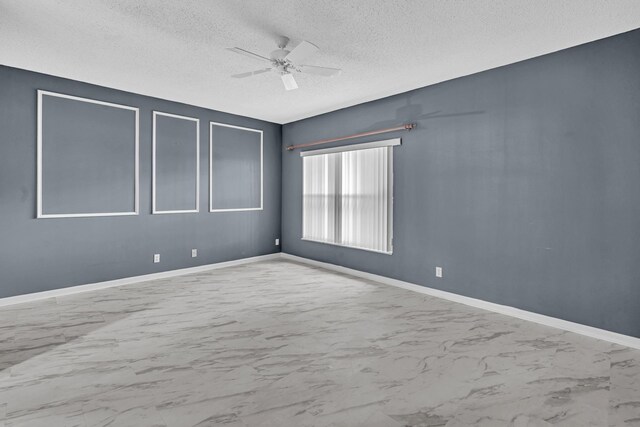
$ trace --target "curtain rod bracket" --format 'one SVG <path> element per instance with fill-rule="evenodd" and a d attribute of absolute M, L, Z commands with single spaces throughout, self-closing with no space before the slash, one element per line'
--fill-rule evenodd
<path fill-rule="evenodd" d="M 301 148 L 323 144 L 357 138 L 360 137 L 376 135 L 384 133 L 392 132 L 397 131 L 411 131 L 417 127 L 417 123 L 408 123 L 403 125 L 391 128 L 387 128 L 373 131 L 364 132 L 360 133 L 336 138 L 326 139 L 315 141 L 308 143 L 293 145 L 286 147 L 287 151 L 292 151 L 297 148 Z"/>

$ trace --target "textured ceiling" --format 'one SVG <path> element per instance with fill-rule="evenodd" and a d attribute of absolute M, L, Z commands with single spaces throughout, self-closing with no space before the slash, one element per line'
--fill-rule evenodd
<path fill-rule="evenodd" d="M 548 53 L 640 27 L 640 0 L 224 0 L 0 0 L 0 63 L 138 93 L 281 123 L 292 121 Z M 226 47 L 238 46 L 266 55 L 276 48 L 275 39 L 281 34 L 289 36 L 293 45 L 304 39 L 320 46 L 321 52 L 307 63 L 344 69 L 342 76 L 330 78 L 298 74 L 299 90 L 286 92 L 277 74 L 267 73 L 241 80 L 233 79 L 229 75 L 261 68 L 260 62 L 226 51 Z"/>

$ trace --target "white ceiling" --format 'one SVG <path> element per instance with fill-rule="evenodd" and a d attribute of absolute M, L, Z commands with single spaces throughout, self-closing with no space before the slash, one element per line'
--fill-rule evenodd
<path fill-rule="evenodd" d="M 0 0 L 0 63 L 101 85 L 280 123 L 285 123 L 548 53 L 640 27 L 640 0 L 232 0 Z M 307 63 L 344 69 L 342 76 L 330 78 L 307 75 L 296 75 L 300 89 L 286 92 L 278 76 L 268 73 L 241 80 L 229 78 L 231 74 L 262 68 L 260 63 L 224 49 L 237 46 L 266 55 L 276 48 L 275 39 L 282 34 L 289 36 L 293 45 L 304 39 L 319 46 L 322 52 Z"/>

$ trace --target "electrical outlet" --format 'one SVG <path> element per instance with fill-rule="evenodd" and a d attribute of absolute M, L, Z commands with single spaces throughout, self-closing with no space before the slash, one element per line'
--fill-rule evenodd
<path fill-rule="evenodd" d="M 443 277 L 443 271 L 442 267 L 435 267 L 435 273 L 436 277 L 441 278 Z"/>
<path fill-rule="evenodd" d="M 194 258 L 198 256 L 198 250 L 196 249 L 192 249 L 191 254 L 192 258 Z"/>
<path fill-rule="evenodd" d="M 160 261 L 160 254 L 154 254 L 153 261 L 155 263 L 159 263 Z"/>
<path fill-rule="evenodd" d="M 278 246 L 279 246 L 280 242 L 280 239 L 275 239 L 275 245 Z"/>

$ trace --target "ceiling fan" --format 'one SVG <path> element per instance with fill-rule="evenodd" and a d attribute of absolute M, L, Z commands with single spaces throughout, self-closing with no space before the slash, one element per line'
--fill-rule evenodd
<path fill-rule="evenodd" d="M 303 41 L 291 50 L 285 49 L 289 43 L 289 38 L 283 36 L 278 39 L 278 49 L 271 52 L 268 57 L 257 54 L 238 47 L 226 48 L 231 51 L 254 59 L 270 65 L 269 67 L 249 72 L 232 75 L 233 78 L 244 78 L 272 71 L 280 75 L 286 90 L 293 90 L 299 88 L 292 72 L 306 73 L 328 77 L 339 75 L 342 70 L 334 68 L 322 67 L 311 65 L 303 65 L 303 61 L 310 57 L 319 51 L 318 47 L 307 41 Z"/>

